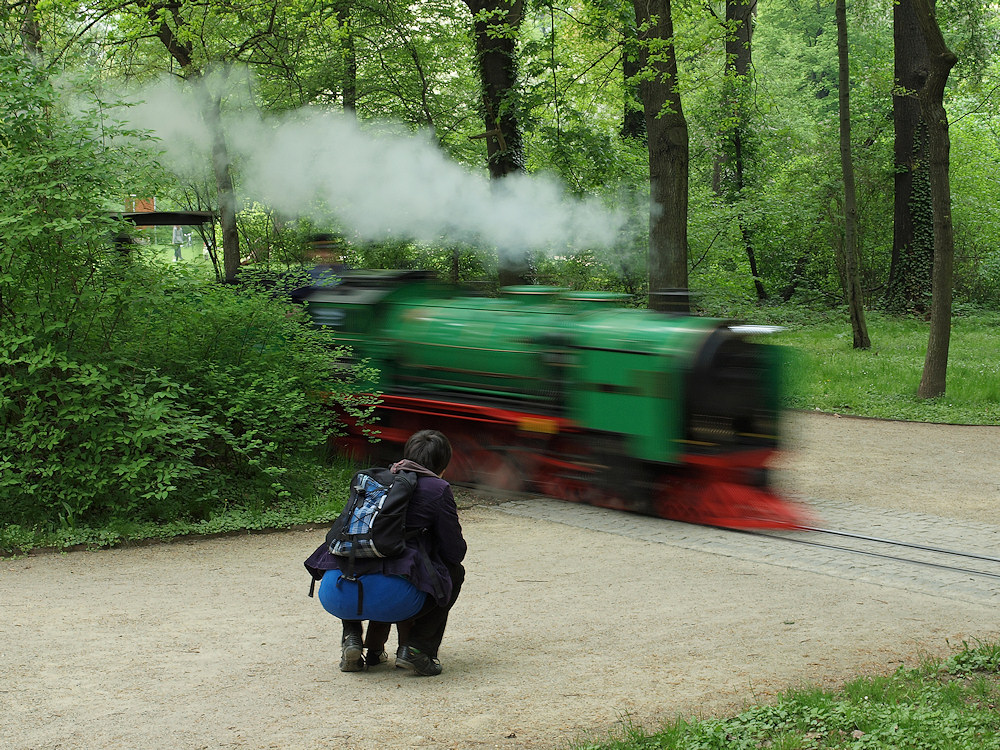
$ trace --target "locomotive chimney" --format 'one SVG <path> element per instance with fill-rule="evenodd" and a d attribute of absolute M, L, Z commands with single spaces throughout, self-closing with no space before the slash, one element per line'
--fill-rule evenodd
<path fill-rule="evenodd" d="M 649 309 L 677 315 L 685 315 L 690 313 L 690 290 L 676 288 L 674 289 L 662 289 L 658 291 L 649 293 Z"/>

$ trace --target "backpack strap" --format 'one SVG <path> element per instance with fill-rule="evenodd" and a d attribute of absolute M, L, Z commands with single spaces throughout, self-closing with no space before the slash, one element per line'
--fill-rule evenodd
<path fill-rule="evenodd" d="M 363 597 L 364 599 L 363 583 L 359 576 L 348 575 L 340 570 L 340 575 L 337 580 L 337 585 L 339 589 L 341 581 L 347 581 L 355 583 L 358 588 L 358 598 L 357 611 L 358 619 L 362 619 L 361 617 L 363 609 Z"/>

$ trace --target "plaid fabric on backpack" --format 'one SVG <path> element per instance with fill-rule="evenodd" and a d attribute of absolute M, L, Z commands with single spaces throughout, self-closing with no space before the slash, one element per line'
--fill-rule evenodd
<path fill-rule="evenodd" d="M 354 474 L 347 504 L 327 534 L 327 542 L 332 555 L 350 558 L 383 558 L 396 556 L 404 552 L 407 535 L 405 520 L 409 500 L 417 485 L 417 474 L 410 472 L 393 473 L 387 468 L 370 468 Z"/>
<path fill-rule="evenodd" d="M 376 467 L 357 472 L 353 477 L 348 502 L 325 537 L 331 554 L 349 559 L 341 571 L 341 578 L 358 584 L 358 616 L 362 614 L 364 589 L 360 579 L 355 573 L 354 564 L 355 558 L 385 558 L 400 555 L 405 550 L 407 539 L 417 537 L 424 529 L 407 530 L 405 522 L 409 501 L 417 485 L 417 474 L 407 471 L 392 473 L 389 469 Z"/>

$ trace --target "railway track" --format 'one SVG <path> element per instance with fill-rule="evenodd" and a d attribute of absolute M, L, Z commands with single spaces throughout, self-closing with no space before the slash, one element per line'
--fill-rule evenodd
<path fill-rule="evenodd" d="M 777 539 L 807 546 L 846 552 L 864 556 L 994 579 L 1000 579 L 1000 557 L 974 552 L 961 551 L 922 543 L 895 540 L 848 531 L 805 526 L 798 531 L 809 532 L 811 536 L 792 536 L 782 532 L 750 531 L 739 532 Z M 815 534 L 844 539 L 854 544 L 834 544 L 821 541 L 811 535 Z M 909 557 L 884 551 L 888 549 L 895 550 L 910 550 L 920 556 Z M 983 566 L 976 568 L 966 567 L 956 563 L 961 560 L 972 561 Z M 953 561 L 957 564 L 948 564 Z"/>
<path fill-rule="evenodd" d="M 868 508 L 841 501 L 818 501 L 813 507 L 823 524 L 794 531 L 760 530 L 737 531 L 693 525 L 566 502 L 536 498 L 522 498 L 496 506 L 504 512 L 610 533 L 671 547 L 848 580 L 916 592 L 938 598 L 974 603 L 1000 604 L 1000 558 L 992 553 L 1000 551 L 1000 527 L 970 521 L 895 510 Z"/>

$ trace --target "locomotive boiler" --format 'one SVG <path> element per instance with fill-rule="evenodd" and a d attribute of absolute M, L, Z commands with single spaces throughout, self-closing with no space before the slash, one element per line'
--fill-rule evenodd
<path fill-rule="evenodd" d="M 505 288 L 498 298 L 481 297 L 440 283 L 427 271 L 347 271 L 336 285 L 311 287 L 299 293 L 316 325 L 334 327 L 338 343 L 350 345 L 356 357 L 367 359 L 380 371 L 377 443 L 372 444 L 360 429 L 351 427 L 342 445 L 356 457 L 376 460 L 398 456 L 401 445 L 414 430 L 434 427 L 449 436 L 455 451 L 448 479 L 507 491 L 531 490 L 557 498 L 703 524 L 740 528 L 797 526 L 805 520 L 802 511 L 772 490 L 767 471 L 779 448 L 781 350 L 721 320 L 626 308 L 623 295 L 533 286 Z"/>

